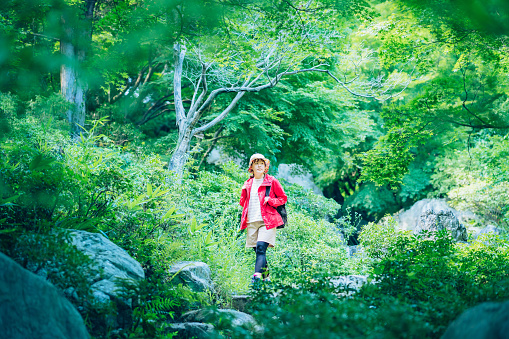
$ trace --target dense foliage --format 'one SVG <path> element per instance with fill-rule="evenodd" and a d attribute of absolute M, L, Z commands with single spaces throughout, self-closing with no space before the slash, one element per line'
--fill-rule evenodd
<path fill-rule="evenodd" d="M 504 1 L 398 0 L 379 1 L 289 0 L 280 1 L 116 0 L 11 0 L 0 9 L 0 251 L 53 284 L 77 307 L 94 337 L 168 337 L 163 324 L 178 322 L 185 311 L 208 307 L 212 310 L 230 305 L 232 295 L 250 293 L 253 301 L 248 310 L 265 329 L 263 338 L 359 338 L 440 337 L 449 323 L 465 309 L 484 301 L 508 300 L 509 158 L 508 6 Z M 291 164 L 292 175 L 310 176 L 323 196 L 281 179 L 288 196 L 289 227 L 278 232 L 277 246 L 267 252 L 272 284 L 249 285 L 254 263 L 253 251 L 244 249 L 245 234 L 238 232 L 240 187 L 248 177 L 245 167 L 250 154 L 260 151 L 271 160 L 270 173 L 280 178 L 281 164 Z M 114 332 L 106 319 L 117 311 L 115 305 L 98 305 L 88 289 L 87 276 L 102 274 L 93 270 L 90 259 L 71 245 L 72 229 L 99 233 L 123 248 L 142 265 L 146 280 L 136 285 L 124 281 L 122 292 L 133 308 L 133 326 Z M 469 244 L 455 243 L 447 233 L 411 235 L 398 229 L 397 218 L 388 217 L 424 198 L 440 198 L 458 210 L 475 214 L 468 223 Z M 170 265 L 183 260 L 203 261 L 211 267 L 215 291 L 197 293 L 183 285 L 174 284 L 167 272 Z M 244 338 L 261 336 L 221 318 L 214 336 Z M 370 283 L 357 290 L 334 284 L 335 278 L 350 274 L 368 275 Z M 475 238 L 480 228 L 490 225 L 501 234 Z M 358 245 L 354 256 L 347 245 Z"/>
<path fill-rule="evenodd" d="M 254 293 L 253 313 L 259 322 L 269 330 L 263 334 L 263 338 L 402 338 L 439 338 L 449 323 L 468 307 L 484 301 L 503 300 L 509 297 L 508 281 L 509 257 L 507 242 L 495 237 L 485 237 L 468 245 L 455 243 L 447 233 L 412 235 L 395 231 L 390 225 L 374 225 L 363 232 L 363 238 L 372 267 L 370 284 L 364 285 L 356 294 L 354 288 L 334 284 L 329 275 L 302 275 L 295 281 L 291 276 L 270 285 L 264 285 Z M 233 329 L 233 337 L 243 338 L 246 334 L 238 329 Z M 373 239 L 384 239 L 374 246 Z M 384 251 L 372 251 L 376 248 Z"/>

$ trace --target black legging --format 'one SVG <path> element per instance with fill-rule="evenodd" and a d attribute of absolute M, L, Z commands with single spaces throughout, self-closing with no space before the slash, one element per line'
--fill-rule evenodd
<path fill-rule="evenodd" d="M 255 272 L 258 273 L 262 273 L 260 274 L 265 275 L 268 270 L 268 265 L 266 257 L 266 251 L 269 245 L 269 243 L 261 241 L 258 241 L 256 247 L 257 248 L 252 248 L 255 250 L 256 254 Z"/>

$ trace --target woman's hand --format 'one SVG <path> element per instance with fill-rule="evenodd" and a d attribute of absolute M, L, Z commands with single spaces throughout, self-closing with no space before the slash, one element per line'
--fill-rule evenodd
<path fill-rule="evenodd" d="M 242 187 L 242 189 L 247 189 L 246 185 L 245 183 Z"/>
<path fill-rule="evenodd" d="M 263 205 L 267 204 L 267 203 L 269 199 L 269 197 L 265 197 L 263 204 Z"/>

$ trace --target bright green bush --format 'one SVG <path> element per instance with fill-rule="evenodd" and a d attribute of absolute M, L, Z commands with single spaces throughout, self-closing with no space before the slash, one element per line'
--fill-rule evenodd
<path fill-rule="evenodd" d="M 278 231 L 276 247 L 268 252 L 268 257 L 270 269 L 275 272 L 277 280 L 281 274 L 281 279 L 287 279 L 292 276 L 296 279 L 302 274 L 311 275 L 321 273 L 326 273 L 332 276 L 341 274 L 345 271 L 343 267 L 346 257 L 346 251 L 344 242 L 341 233 L 335 229 L 334 225 L 324 220 L 315 220 L 303 213 L 294 211 L 290 205 L 288 210 L 289 216 L 288 226 L 283 229 Z"/>
<path fill-rule="evenodd" d="M 37 265 L 46 270 L 47 261 L 55 264 L 48 268 L 48 277 L 57 287 L 64 289 L 73 286 L 81 297 L 77 300 L 70 299 L 78 306 L 82 305 L 88 288 L 84 274 L 88 272 L 74 247 L 67 245 L 54 235 L 68 229 L 82 229 L 101 233 L 128 251 L 144 268 L 148 284 L 153 286 L 138 290 L 142 293 L 150 293 L 151 298 L 165 298 L 163 283 L 169 265 L 183 256 L 185 235 L 179 226 L 183 216 L 177 211 L 162 163 L 157 156 L 133 155 L 125 152 L 111 144 L 105 136 L 94 134 L 94 129 L 100 122 L 96 122 L 78 143 L 70 143 L 66 132 L 48 128 L 37 123 L 37 119 L 29 116 L 13 123 L 9 139 L 1 146 L 0 179 L 1 196 L 0 211 L 0 250 L 13 257 L 23 264 Z M 114 309 L 96 309 L 94 305 L 85 307 L 89 330 L 97 337 L 107 336 L 107 329 L 97 327 L 96 317 L 107 317 Z M 98 143 L 109 143 L 109 147 L 98 147 Z M 188 303 L 183 300 L 178 306 L 185 308 Z M 139 295 L 140 299 L 149 298 L 144 295 Z M 61 273 L 52 276 L 54 270 Z"/>
<path fill-rule="evenodd" d="M 389 216 L 380 222 L 376 223 L 370 223 L 364 226 L 359 234 L 358 239 L 362 248 L 370 258 L 376 259 L 380 259 L 386 256 L 388 248 L 392 246 L 397 240 L 398 236 L 402 234 L 401 231 L 397 231 L 397 223 L 394 218 Z"/>
<path fill-rule="evenodd" d="M 400 302 L 396 298 L 384 297 L 385 304 L 380 307 L 372 305 L 369 301 L 356 297 L 350 298 L 340 297 L 347 291 L 343 288 L 335 288 L 326 276 L 301 276 L 297 279 L 292 278 L 279 280 L 275 283 L 260 285 L 259 289 L 253 290 L 251 307 L 250 311 L 256 319 L 265 329 L 265 333 L 257 335 L 238 328 L 229 329 L 231 337 L 236 338 L 403 338 L 421 338 L 429 329 L 419 313 L 414 311 L 410 305 Z"/>
<path fill-rule="evenodd" d="M 399 209 L 399 205 L 396 202 L 395 195 L 391 190 L 384 186 L 381 187 L 377 186 L 373 183 L 365 183 L 352 195 L 346 198 L 345 201 L 344 206 L 358 211 L 362 211 L 365 215 L 365 219 L 372 220 L 377 220 L 387 213 L 394 213 Z"/>
<path fill-rule="evenodd" d="M 493 223 L 506 232 L 509 225 L 509 169 L 507 159 L 509 155 L 509 141 L 508 136 L 490 135 L 486 133 L 480 133 L 474 137 L 475 143 L 471 149 L 451 151 L 438 158 L 435 172 L 432 176 L 432 181 L 437 193 L 448 197 L 452 206 L 460 210 L 469 210 L 480 216 L 485 223 Z"/>
<path fill-rule="evenodd" d="M 485 244 L 481 241 L 476 241 L 472 245 L 456 244 L 447 231 L 436 233 L 424 233 L 419 235 L 401 236 L 387 249 L 387 253 L 380 262 L 374 263 L 374 275 L 375 285 L 364 290 L 361 294 L 364 298 L 368 298 L 375 306 L 382 306 L 385 302 L 384 295 L 393 296 L 410 305 L 414 305 L 415 309 L 431 327 L 430 337 L 438 337 L 444 332 L 447 325 L 465 309 L 483 301 L 503 300 L 509 297 L 508 279 L 509 273 L 509 246 L 500 240 Z"/>
<path fill-rule="evenodd" d="M 252 249 L 245 249 L 245 234 L 238 232 L 241 208 L 238 204 L 242 184 L 248 177 L 246 172 L 233 163 L 227 163 L 216 171 L 188 171 L 181 184 L 176 184 L 158 155 L 128 152 L 112 143 L 106 136 L 95 134 L 104 120 L 95 122 L 79 143 L 68 143 L 66 131 L 49 129 L 30 116 L 12 124 L 9 137 L 1 146 L 0 179 L 1 200 L 0 209 L 0 249 L 22 262 L 24 258 L 42 267 L 49 257 L 66 256 L 62 268 L 69 274 L 52 278 L 61 289 L 76 285 L 80 289 L 86 289 L 80 274 L 87 272 L 85 259 L 66 247 L 43 239 L 69 228 L 79 228 L 102 233 L 127 251 L 143 266 L 147 279 L 142 284 L 126 287 L 125 294 L 137 301 L 134 325 L 125 334 L 156 337 L 160 334 L 155 324 L 162 321 L 174 321 L 185 311 L 212 303 L 226 305 L 231 295 L 248 292 L 255 256 Z M 454 243 L 447 234 L 414 236 L 396 231 L 394 219 L 388 218 L 379 224 L 369 223 L 358 236 L 364 252 L 355 259 L 347 259 L 343 236 L 333 222 L 339 205 L 333 201 L 281 181 L 288 194 L 289 223 L 285 229 L 279 230 L 276 246 L 267 252 L 273 282 L 252 294 L 255 301 L 252 311 L 262 325 L 273 330 L 264 337 L 371 337 L 375 338 L 420 337 L 438 337 L 452 319 L 469 306 L 488 300 L 500 300 L 509 297 L 507 285 L 509 255 L 506 243 L 494 238 L 483 238 L 469 246 Z M 182 287 L 171 287 L 166 273 L 169 266 L 178 260 L 200 260 L 210 265 L 217 294 L 200 296 Z M 344 290 L 333 287 L 328 281 L 331 277 L 353 273 L 370 273 L 375 283 L 367 285 L 349 298 L 343 298 Z M 231 337 L 249 337 L 249 332 L 225 326 L 221 331 Z M 108 316 L 88 307 L 87 316 Z M 449 191 L 467 187 L 454 184 Z M 96 333 L 97 337 L 106 336 L 105 331 Z"/>
<path fill-rule="evenodd" d="M 302 186 L 294 184 L 291 185 L 282 180 L 282 182 L 285 188 L 285 192 L 288 196 L 288 204 L 293 207 L 294 212 L 301 212 L 316 220 L 324 219 L 330 222 L 334 222 L 334 219 L 341 207 L 335 200 L 326 198 L 324 196 L 318 195 L 308 189 L 304 189 Z"/>
<path fill-rule="evenodd" d="M 328 274 L 317 274 L 307 270 L 296 278 L 290 271 L 281 272 L 280 278 L 271 283 L 259 283 L 252 291 L 251 311 L 257 320 L 267 331 L 258 335 L 241 328 L 227 327 L 222 330 L 233 338 L 433 338 L 439 338 L 449 323 L 467 308 L 484 301 L 504 300 L 508 298 L 509 245 L 496 237 L 488 236 L 469 245 L 455 243 L 447 232 L 416 235 L 394 234 L 394 240 L 384 242 L 387 251 L 373 253 L 377 260 L 371 261 L 374 267 L 373 281 L 347 297 L 348 288 L 340 286 L 334 287 Z"/>

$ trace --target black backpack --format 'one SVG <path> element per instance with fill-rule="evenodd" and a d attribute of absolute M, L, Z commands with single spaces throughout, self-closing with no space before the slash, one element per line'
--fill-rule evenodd
<path fill-rule="evenodd" d="M 283 222 L 283 225 L 277 226 L 278 229 L 281 229 L 285 227 L 287 223 L 287 213 L 286 209 L 285 204 L 284 204 L 277 207 L 276 208 L 277 212 L 279 213 L 282 218 Z M 266 186 L 266 188 L 265 197 L 269 197 L 270 191 L 271 186 Z"/>

